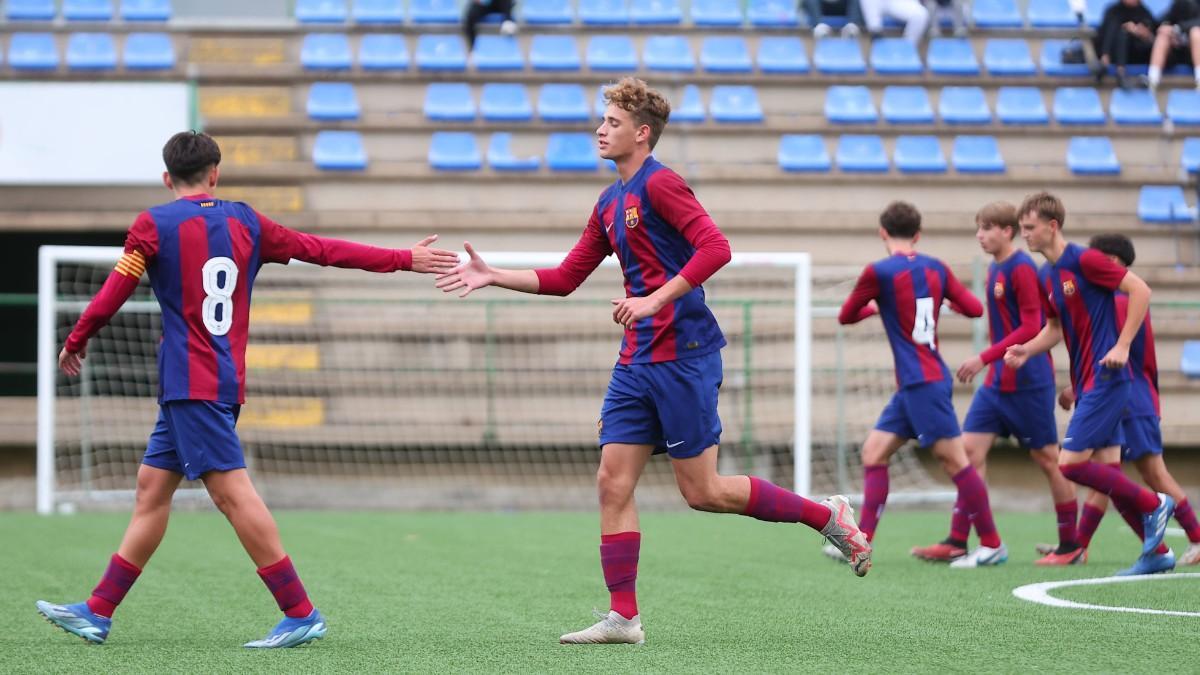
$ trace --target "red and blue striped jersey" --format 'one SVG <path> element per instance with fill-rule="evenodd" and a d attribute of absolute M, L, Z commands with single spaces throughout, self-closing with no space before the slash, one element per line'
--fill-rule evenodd
<path fill-rule="evenodd" d="M 1158 383 L 1158 376 L 1155 345 L 1149 309 L 1143 322 L 1130 346 L 1129 355 L 1132 383 L 1129 405 L 1131 416 L 1145 416 L 1152 415 L 1161 417 Z M 1115 302 L 1118 331 L 1122 328 L 1127 317 L 1128 297 L 1126 293 L 1116 293 Z"/>
<path fill-rule="evenodd" d="M 987 277 L 986 300 L 991 346 L 979 355 L 985 364 L 991 364 L 983 385 L 1007 392 L 1055 385 L 1052 361 L 1049 352 L 1033 357 L 1020 370 L 1005 366 L 1003 359 L 1007 347 L 1027 342 L 1036 336 L 1045 324 L 1036 264 L 1025 251 L 1017 250 L 1004 261 L 990 263 Z"/>

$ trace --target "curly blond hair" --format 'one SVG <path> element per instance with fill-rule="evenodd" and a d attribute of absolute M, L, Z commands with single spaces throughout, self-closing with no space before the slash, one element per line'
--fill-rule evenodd
<path fill-rule="evenodd" d="M 637 124 L 650 126 L 650 135 L 648 140 L 649 148 L 653 150 L 667 123 L 671 112 L 670 104 L 660 91 L 650 88 L 643 80 L 632 77 L 625 77 L 615 84 L 606 88 L 604 94 L 606 104 L 612 104 L 630 113 Z"/>

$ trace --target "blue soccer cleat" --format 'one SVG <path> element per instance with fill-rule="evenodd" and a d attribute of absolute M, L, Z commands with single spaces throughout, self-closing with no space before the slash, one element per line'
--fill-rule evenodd
<path fill-rule="evenodd" d="M 1149 555 L 1158 548 L 1162 542 L 1168 522 L 1174 511 L 1175 502 L 1168 494 L 1158 493 L 1159 505 L 1155 510 L 1143 516 L 1144 537 L 1143 556 Z"/>
<path fill-rule="evenodd" d="M 249 642 L 243 645 L 248 648 L 282 648 L 299 646 L 324 636 L 327 630 L 326 621 L 319 611 L 315 608 L 307 617 L 299 618 L 284 617 L 272 630 L 266 638 Z"/>
<path fill-rule="evenodd" d="M 111 619 L 94 614 L 85 602 L 64 606 L 38 600 L 36 604 L 38 612 L 54 625 L 93 644 L 101 644 L 105 642 L 112 623 Z"/>
<path fill-rule="evenodd" d="M 1155 574 L 1173 570 L 1176 564 L 1176 559 L 1172 550 L 1164 554 L 1153 553 L 1140 556 L 1131 567 L 1117 572 L 1114 576 L 1131 576 Z"/>

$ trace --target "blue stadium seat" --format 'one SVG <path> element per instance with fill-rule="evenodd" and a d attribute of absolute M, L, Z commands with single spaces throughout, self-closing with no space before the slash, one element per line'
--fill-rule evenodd
<path fill-rule="evenodd" d="M 82 32 L 70 34 L 66 47 L 66 64 L 70 70 L 89 70 L 100 71 L 115 70 L 117 63 L 117 53 L 114 39 L 112 35 L 107 33 L 87 33 Z"/>
<path fill-rule="evenodd" d="M 1110 99 L 1109 113 L 1114 122 L 1119 125 L 1157 125 L 1162 123 L 1162 115 L 1154 95 L 1149 91 L 1144 89 L 1130 90 L 1115 88 Z"/>
<path fill-rule="evenodd" d="M 998 90 L 996 102 L 996 114 L 1001 123 L 1013 125 L 1046 125 L 1049 121 L 1049 116 L 1040 89 L 1036 87 L 1002 87 Z"/>
<path fill-rule="evenodd" d="M 1023 28 L 1023 19 L 1015 0 L 972 0 L 971 9 L 972 20 L 976 28 L 990 29 L 997 28 Z"/>
<path fill-rule="evenodd" d="M 750 0 L 747 9 L 747 17 L 752 25 L 756 27 L 793 27 L 799 25 L 799 17 L 796 2 L 787 0 Z"/>
<path fill-rule="evenodd" d="M 317 132 L 313 152 L 313 159 L 315 167 L 325 170 L 358 171 L 367 169 L 368 160 L 361 134 L 355 131 L 337 131 L 325 130 Z"/>
<path fill-rule="evenodd" d="M 643 47 L 643 62 L 649 70 L 658 71 L 691 72 L 695 71 L 695 61 L 689 40 L 685 37 L 680 35 L 655 35 L 647 38 Z"/>
<path fill-rule="evenodd" d="M 301 23 L 345 23 L 348 15 L 345 0 L 295 0 L 294 10 L 297 21 Z"/>
<path fill-rule="evenodd" d="M 1200 378 L 1200 340 L 1188 340 L 1184 343 L 1181 355 L 1181 372 L 1186 376 L 1190 378 Z"/>
<path fill-rule="evenodd" d="M 586 25 L 622 25 L 630 23 L 628 0 L 578 0 L 578 14 L 581 22 Z"/>
<path fill-rule="evenodd" d="M 943 87 L 939 99 L 939 115 L 943 122 L 951 124 L 990 124 L 993 120 L 982 89 L 978 87 Z"/>
<path fill-rule="evenodd" d="M 1027 6 L 1026 15 L 1031 26 L 1035 28 L 1074 28 L 1078 26 L 1078 20 L 1070 5 L 1069 0 L 1032 0 Z"/>
<path fill-rule="evenodd" d="M 1187 205 L 1182 186 L 1176 185 L 1143 185 L 1140 190 L 1138 204 L 1138 216 L 1142 221 L 1150 223 L 1190 223 L 1194 218 L 1193 210 Z"/>
<path fill-rule="evenodd" d="M 886 173 L 890 168 L 888 158 L 880 136 L 876 135 L 847 135 L 839 137 L 835 155 L 839 170 L 846 172 L 859 172 Z"/>
<path fill-rule="evenodd" d="M 62 0 L 62 12 L 63 18 L 69 21 L 87 21 L 104 22 L 111 21 L 113 17 L 113 8 L 111 0 Z"/>
<path fill-rule="evenodd" d="M 407 70 L 410 62 L 407 42 L 404 36 L 390 34 L 373 33 L 363 35 L 360 42 L 359 55 L 359 65 L 363 70 L 374 71 L 397 70 Z"/>
<path fill-rule="evenodd" d="M 947 169 L 946 159 L 936 136 L 928 135 L 912 136 L 900 135 L 896 139 L 893 155 L 893 162 L 900 173 L 945 173 Z"/>
<path fill-rule="evenodd" d="M 529 61 L 534 70 L 543 71 L 578 71 L 581 67 L 581 62 L 578 45 L 576 39 L 573 35 L 557 35 L 539 34 L 533 36 L 530 44 Z"/>
<path fill-rule="evenodd" d="M 870 53 L 870 62 L 873 69 L 877 74 L 921 74 L 925 70 L 915 47 L 908 40 L 901 38 L 879 38 L 872 43 Z"/>
<path fill-rule="evenodd" d="M 403 0 L 354 0 L 353 4 L 352 13 L 355 22 L 361 24 L 402 24 L 405 19 Z"/>
<path fill-rule="evenodd" d="M 589 39 L 586 57 L 589 70 L 612 71 L 635 71 L 638 66 L 637 51 L 631 38 L 627 35 L 595 35 Z"/>
<path fill-rule="evenodd" d="M 978 62 L 975 56 L 969 40 L 962 38 L 933 38 L 929 42 L 926 59 L 930 72 L 937 75 L 978 75 L 980 71 Z"/>
<path fill-rule="evenodd" d="M 434 132 L 431 136 L 428 157 L 429 165 L 436 170 L 445 171 L 471 171 L 480 169 L 482 165 L 482 159 L 474 133 L 468 132 L 442 132 Z"/>
<path fill-rule="evenodd" d="M 996 139 L 992 136 L 957 136 L 954 140 L 951 160 L 956 171 L 960 173 L 1003 173 L 1007 170 L 1004 160 L 1000 153 Z"/>
<path fill-rule="evenodd" d="M 1062 52 L 1071 42 L 1067 40 L 1043 40 L 1041 44 L 1040 65 L 1042 71 L 1046 76 L 1059 77 L 1069 76 L 1086 77 L 1090 74 L 1086 63 L 1078 64 L 1063 64 L 1061 56 Z"/>
<path fill-rule="evenodd" d="M 1060 87 L 1055 92 L 1052 109 L 1055 120 L 1060 124 L 1075 125 L 1105 125 L 1106 119 L 1097 90 L 1091 87 Z"/>
<path fill-rule="evenodd" d="M 598 168 L 599 158 L 596 149 L 594 135 L 582 132 L 557 132 L 549 134 L 546 156 L 546 163 L 551 171 L 594 171 Z"/>
<path fill-rule="evenodd" d="M 777 161 L 781 169 L 792 172 L 816 172 L 825 173 L 830 171 L 832 164 L 825 143 L 824 138 L 818 135 L 796 135 L 783 135 L 780 140 Z"/>
<path fill-rule="evenodd" d="M 302 42 L 301 53 L 301 63 L 304 68 L 310 70 L 349 70 L 352 64 L 352 58 L 349 42 L 345 34 L 334 33 L 306 34 Z"/>
<path fill-rule="evenodd" d="M 797 37 L 764 36 L 759 38 L 759 43 L 756 59 L 760 72 L 767 74 L 803 74 L 809 72 L 810 66 L 804 43 Z"/>
<path fill-rule="evenodd" d="M 5 15 L 10 21 L 49 21 L 54 19 L 56 14 L 55 0 L 7 0 Z"/>
<path fill-rule="evenodd" d="M 743 85 L 719 85 L 712 88 L 709 110 L 714 121 L 721 123 L 760 123 L 764 120 L 763 112 L 758 98 L 757 91 L 753 86 Z"/>
<path fill-rule="evenodd" d="M 750 73 L 753 67 L 753 63 L 745 40 L 740 36 L 708 36 L 703 39 L 700 54 L 700 62 L 703 69 L 707 72 L 730 73 Z"/>
<path fill-rule="evenodd" d="M 875 124 L 878 119 L 878 114 L 869 89 L 865 86 L 845 85 L 835 85 L 827 88 L 824 109 L 825 117 L 829 122 L 841 124 L 854 123 Z"/>
<path fill-rule="evenodd" d="M 740 2 L 727 0 L 692 0 L 690 12 L 692 23 L 701 27 L 734 27 L 741 26 L 745 21 Z"/>
<path fill-rule="evenodd" d="M 462 11 L 459 6 L 458 0 L 409 0 L 409 17 L 413 23 L 422 24 L 442 23 L 449 24 L 456 24 L 460 22 L 462 17 Z"/>
<path fill-rule="evenodd" d="M 707 115 L 701 96 L 699 88 L 693 84 L 684 86 L 682 100 L 678 106 L 673 106 L 670 117 L 672 122 L 693 123 L 702 123 L 706 121 Z"/>
<path fill-rule="evenodd" d="M 516 71 L 523 70 L 525 66 L 524 57 L 516 38 L 512 36 L 496 35 L 479 35 L 476 39 L 470 58 L 476 70 L 481 71 Z"/>
<path fill-rule="evenodd" d="M 320 121 L 357 120 L 362 112 L 353 85 L 347 82 L 315 82 L 310 86 L 306 109 L 309 118 Z"/>
<path fill-rule="evenodd" d="M 1200 125 L 1200 91 L 1176 89 L 1168 92 L 1167 105 L 1167 116 L 1174 124 L 1191 126 Z"/>
<path fill-rule="evenodd" d="M 989 39 L 985 45 L 983 62 L 988 74 L 995 76 L 1036 76 L 1037 70 L 1030 52 L 1028 43 L 1023 39 Z"/>
<path fill-rule="evenodd" d="M 1200 173 L 1200 137 L 1185 138 L 1182 148 L 1180 164 L 1182 170 L 1191 174 Z"/>
<path fill-rule="evenodd" d="M 934 113 L 926 89 L 921 86 L 887 86 L 884 90 L 881 105 L 882 116 L 888 122 L 894 124 L 932 124 L 934 120 Z"/>
<path fill-rule="evenodd" d="M 455 34 L 425 34 L 418 37 L 415 58 L 418 69 L 423 70 L 437 70 L 462 71 L 466 69 L 467 61 L 467 55 L 463 39 Z"/>
<path fill-rule="evenodd" d="M 532 25 L 568 25 L 574 22 L 574 6 L 572 0 L 521 0 L 517 7 L 521 18 L 524 23 Z"/>
<path fill-rule="evenodd" d="M 498 132 L 491 135 L 487 152 L 487 162 L 490 168 L 497 171 L 535 171 L 539 169 L 541 164 L 540 158 L 536 156 L 525 156 L 519 157 L 513 154 L 511 147 L 512 139 L 512 134 L 507 132 Z"/>
<path fill-rule="evenodd" d="M 818 72 L 825 74 L 866 74 L 866 65 L 859 41 L 855 39 L 826 38 L 815 41 L 813 61 Z"/>
<path fill-rule="evenodd" d="M 470 86 L 465 83 L 456 83 L 434 82 L 427 85 L 423 108 L 425 117 L 430 120 L 451 121 L 474 121 L 476 116 L 476 107 Z"/>
<path fill-rule="evenodd" d="M 585 122 L 592 119 L 589 113 L 589 104 L 582 85 L 576 84 L 548 83 L 541 86 L 537 103 L 538 115 L 543 121 L 552 122 Z"/>
<path fill-rule="evenodd" d="M 648 25 L 652 24 L 665 25 L 676 25 L 682 22 L 682 11 L 679 0 L 638 0 L 630 5 L 630 18 L 635 25 Z"/>
<path fill-rule="evenodd" d="M 1098 137 L 1073 137 L 1069 140 L 1067 152 L 1067 164 L 1072 173 L 1084 175 L 1114 175 L 1120 173 L 1120 164 L 1109 138 L 1105 136 Z"/>
<path fill-rule="evenodd" d="M 491 121 L 510 121 L 523 122 L 532 121 L 533 115 L 533 109 L 525 84 L 515 83 L 498 83 L 490 82 L 483 85 L 480 98 L 480 112 L 484 120 Z"/>
<path fill-rule="evenodd" d="M 120 12 L 122 19 L 128 22 L 164 22 L 169 20 L 173 14 L 170 0 L 122 0 Z"/>
<path fill-rule="evenodd" d="M 166 33 L 149 33 L 136 32 L 127 34 L 124 44 L 122 61 L 126 70 L 168 70 L 174 68 L 176 63 L 176 56 L 173 42 L 170 35 Z"/>
<path fill-rule="evenodd" d="M 58 49 L 53 33 L 12 33 L 9 41 L 8 62 L 10 67 L 16 70 L 53 70 L 57 68 L 59 63 Z"/>

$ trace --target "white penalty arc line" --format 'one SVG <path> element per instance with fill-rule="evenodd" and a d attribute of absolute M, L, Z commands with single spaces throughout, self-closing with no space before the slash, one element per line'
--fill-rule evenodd
<path fill-rule="evenodd" d="M 1146 575 L 1118 577 L 1107 577 L 1073 580 L 1042 582 L 1021 586 L 1013 590 L 1013 595 L 1021 599 L 1047 606 L 1117 612 L 1189 617 L 1200 617 L 1200 612 L 1177 611 L 1130 607 L 1098 605 L 1071 601 L 1049 596 L 1049 591 L 1059 588 L 1078 586 L 1157 581 L 1165 581 L 1175 579 L 1200 579 L 1200 573 L 1180 573 L 1176 574 Z"/>

